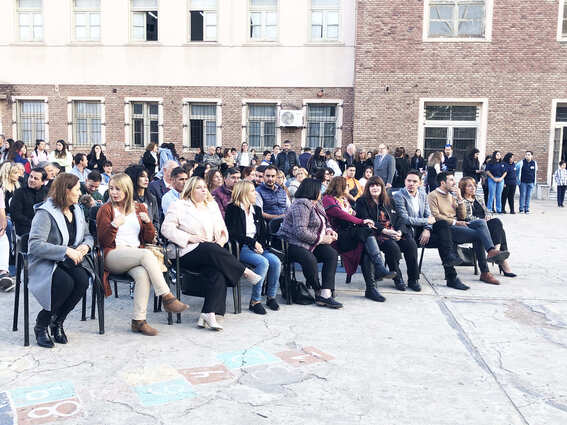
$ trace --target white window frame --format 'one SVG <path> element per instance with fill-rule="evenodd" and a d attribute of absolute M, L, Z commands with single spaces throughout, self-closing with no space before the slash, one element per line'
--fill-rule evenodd
<path fill-rule="evenodd" d="M 549 141 L 548 157 L 547 166 L 547 185 L 554 185 L 552 173 L 553 173 L 553 160 L 555 132 L 556 128 L 562 128 L 567 127 L 567 122 L 560 122 L 556 121 L 556 111 L 558 106 L 563 104 L 567 105 L 567 98 L 563 99 L 552 99 L 550 134 Z"/>
<path fill-rule="evenodd" d="M 248 110 L 250 104 L 257 104 L 274 105 L 276 106 L 275 129 L 275 133 L 276 139 L 274 143 L 281 146 L 281 128 L 279 118 L 281 107 L 281 100 L 277 99 L 259 99 L 247 98 L 242 100 L 242 122 L 241 143 L 248 143 Z"/>
<path fill-rule="evenodd" d="M 188 42 L 192 44 L 197 43 L 211 43 L 218 42 L 219 20 L 219 2 L 222 0 L 217 0 L 216 9 L 203 9 L 204 16 L 203 33 L 203 40 L 201 41 L 198 40 L 194 41 L 191 40 L 191 11 L 199 9 L 192 9 L 192 0 L 187 0 L 187 26 L 188 30 L 187 37 Z M 207 39 L 206 32 L 206 23 L 207 15 L 212 14 L 213 12 L 216 16 L 216 20 L 215 24 L 216 28 L 216 37 L 213 39 Z"/>
<path fill-rule="evenodd" d="M 186 152 L 196 149 L 190 147 L 190 121 L 191 113 L 190 108 L 192 104 L 216 104 L 216 146 L 222 146 L 222 99 L 218 98 L 182 98 L 183 124 L 183 151 Z"/>
<path fill-rule="evenodd" d="M 423 28 L 423 32 L 422 37 L 424 42 L 475 42 L 477 43 L 492 42 L 493 13 L 494 0 L 485 0 L 485 33 L 484 37 L 430 37 L 429 34 L 430 8 L 430 3 L 439 0 L 424 0 L 424 16 L 422 28 Z"/>
<path fill-rule="evenodd" d="M 563 20 L 567 18 L 567 10 L 566 12 L 565 8 L 567 5 L 567 0 L 559 0 L 558 24 L 557 35 L 557 41 L 563 42 L 567 42 L 567 33 L 564 34 L 562 30 L 563 26 Z"/>
<path fill-rule="evenodd" d="M 41 6 L 39 9 L 35 8 L 19 8 L 19 0 L 15 0 L 15 18 L 16 40 L 21 43 L 30 43 L 34 44 L 39 43 L 43 43 L 45 39 L 45 23 L 43 10 L 44 8 L 44 0 L 41 1 Z M 41 16 L 42 20 L 42 35 L 40 39 L 35 40 L 24 40 L 21 38 L 20 23 L 20 14 L 28 14 L 32 15 L 32 32 L 34 27 L 33 22 L 33 16 L 39 12 Z"/>
<path fill-rule="evenodd" d="M 136 40 L 134 37 L 133 17 L 135 12 L 147 12 L 153 9 L 143 8 L 133 8 L 133 0 L 128 0 L 129 6 L 129 38 L 130 42 L 135 43 L 147 43 L 154 44 L 160 42 L 160 27 L 161 29 L 160 20 L 160 0 L 156 0 L 157 4 L 158 19 L 158 23 L 157 40 Z M 144 20 L 145 22 L 145 15 Z"/>
<path fill-rule="evenodd" d="M 132 103 L 141 102 L 151 102 L 158 103 L 158 141 L 160 146 L 163 142 L 164 138 L 164 133 L 163 120 L 164 116 L 163 105 L 163 98 L 141 97 L 126 97 L 124 100 L 124 119 L 125 117 L 124 126 L 125 130 L 124 135 L 124 146 L 126 151 L 137 151 L 144 150 L 145 146 L 132 146 L 132 131 L 133 131 L 131 123 L 132 117 Z"/>
<path fill-rule="evenodd" d="M 311 0 L 309 0 L 308 19 L 308 39 L 312 43 L 342 43 L 343 39 L 343 0 L 338 0 L 338 5 L 336 8 L 328 7 L 314 7 Z M 329 39 L 326 37 L 327 31 L 327 16 L 328 12 L 336 12 L 338 15 L 338 35 L 337 39 Z M 312 35 L 312 24 L 313 26 L 312 16 L 313 12 L 323 12 L 323 38 L 319 39 L 314 39 Z"/>
<path fill-rule="evenodd" d="M 74 143 L 74 130 L 73 126 L 74 120 L 74 102 L 99 102 L 101 106 L 100 114 L 101 126 L 101 140 L 100 145 L 104 148 L 106 145 L 106 114 L 105 97 L 81 97 L 71 96 L 67 98 L 67 139 L 71 147 Z M 85 145 L 78 145 L 83 147 L 87 145 Z"/>
<path fill-rule="evenodd" d="M 477 139 L 477 144 L 476 148 L 480 151 L 479 157 L 484 159 L 487 146 L 488 109 L 488 98 L 420 98 L 419 105 L 417 148 L 424 152 L 425 127 L 474 127 L 478 128 Z M 477 106 L 479 109 L 479 116 L 477 121 L 444 121 L 438 120 L 426 121 L 425 116 L 425 108 L 426 104 L 433 104 L 437 105 L 441 104 L 463 106 Z"/>
<path fill-rule="evenodd" d="M 277 0 L 276 8 L 268 7 L 253 7 L 251 4 L 251 0 L 246 0 L 248 9 L 246 30 L 247 32 L 247 40 L 252 43 L 275 43 L 279 41 L 280 33 L 280 0 Z M 266 16 L 267 12 L 276 12 L 276 35 L 274 39 L 267 39 L 265 36 L 266 20 Z M 257 39 L 253 38 L 250 33 L 251 15 L 253 13 L 261 13 L 261 31 L 262 37 Z"/>
<path fill-rule="evenodd" d="M 16 138 L 18 134 L 18 124 L 17 120 L 18 116 L 17 111 L 20 101 L 35 101 L 44 102 L 44 140 L 49 143 L 49 111 L 48 96 L 12 96 L 12 133 Z"/>
<path fill-rule="evenodd" d="M 344 103 L 343 99 L 303 99 L 303 111 L 305 119 L 305 124 L 302 128 L 301 137 L 301 146 L 302 148 L 307 146 L 307 138 L 308 116 L 308 105 L 327 104 L 334 104 L 337 106 L 336 117 L 335 144 L 335 148 L 341 148 L 343 145 L 342 135 L 343 137 L 343 125 Z"/>
<path fill-rule="evenodd" d="M 79 8 L 75 7 L 75 0 L 71 0 L 71 18 L 72 26 L 71 33 L 72 41 L 76 43 L 100 43 L 102 39 L 102 0 L 100 5 L 98 9 L 94 8 Z M 90 35 L 90 15 L 98 12 L 99 18 L 99 38 L 95 40 L 94 39 L 82 40 L 78 39 L 76 29 L 77 28 L 76 21 L 77 14 L 89 14 L 89 22 L 88 26 Z"/>

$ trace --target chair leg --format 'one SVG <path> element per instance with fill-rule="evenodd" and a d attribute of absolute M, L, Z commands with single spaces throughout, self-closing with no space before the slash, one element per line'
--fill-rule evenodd
<path fill-rule="evenodd" d="M 96 317 L 95 311 L 96 309 L 96 283 L 93 279 L 92 285 L 91 304 L 91 320 L 94 320 Z"/>
<path fill-rule="evenodd" d="M 473 251 L 473 257 L 472 255 L 474 266 L 474 274 L 475 276 L 478 275 L 478 263 L 475 251 L 474 252 L 474 248 Z"/>
<path fill-rule="evenodd" d="M 118 290 L 117 283 L 118 282 L 114 281 L 114 288 L 115 298 L 119 298 L 118 294 Z"/>
<path fill-rule="evenodd" d="M 176 296 L 179 301 L 181 297 L 181 292 L 182 278 L 181 273 L 177 273 L 176 280 Z M 181 323 L 181 313 L 177 313 L 176 316 L 176 323 Z"/>
<path fill-rule="evenodd" d="M 28 284 L 28 280 L 27 259 L 23 265 L 24 269 L 24 346 L 30 346 L 29 339 L 29 297 Z"/>
<path fill-rule="evenodd" d="M 86 317 L 87 299 L 87 294 L 86 291 L 82 299 L 82 306 L 81 317 L 81 321 L 86 321 Z"/>
<path fill-rule="evenodd" d="M 285 270 L 284 282 L 286 287 L 286 290 L 287 304 L 290 305 L 292 304 L 291 283 L 291 267 L 294 265 L 291 263 L 286 263 Z"/>
<path fill-rule="evenodd" d="M 13 328 L 14 333 L 18 330 L 17 325 L 18 325 L 19 305 L 20 292 L 21 276 L 21 271 L 18 263 L 17 261 L 16 270 L 16 283 L 15 292 L 14 305 Z"/>
<path fill-rule="evenodd" d="M 421 273 L 423 260 L 425 251 L 425 247 L 422 247 L 420 258 L 418 272 L 420 276 Z"/>
<path fill-rule="evenodd" d="M 157 313 L 158 311 L 158 298 L 154 293 L 154 313 Z"/>
<path fill-rule="evenodd" d="M 104 292 L 102 288 L 98 288 L 98 296 L 96 297 L 97 301 L 99 320 L 99 334 L 103 334 L 105 333 L 104 312 Z"/>

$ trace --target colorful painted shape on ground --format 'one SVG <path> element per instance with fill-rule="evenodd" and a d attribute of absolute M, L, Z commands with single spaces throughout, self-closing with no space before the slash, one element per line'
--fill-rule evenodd
<path fill-rule="evenodd" d="M 166 404 L 175 401 L 183 400 L 195 397 L 196 395 L 191 386 L 185 379 L 180 377 L 180 378 L 168 381 L 155 383 L 147 385 L 136 386 L 134 389 L 137 394 L 141 404 L 145 406 L 154 406 Z"/>
<path fill-rule="evenodd" d="M 186 378 L 193 385 L 203 384 L 222 381 L 231 380 L 235 376 L 223 365 L 215 365 L 215 366 L 184 369 L 177 371 Z"/>
<path fill-rule="evenodd" d="M 291 365 L 296 367 L 308 364 L 323 362 L 329 361 L 334 359 L 334 357 L 324 353 L 314 347 L 305 347 L 302 351 L 298 351 L 294 350 L 281 352 L 275 354 L 280 358 L 287 363 Z"/>
<path fill-rule="evenodd" d="M 228 369 L 236 369 L 244 367 L 261 365 L 280 361 L 280 359 L 265 351 L 259 348 L 250 348 L 250 349 L 219 354 L 217 357 Z"/>
<path fill-rule="evenodd" d="M 76 397 L 73 398 L 23 407 L 17 409 L 18 425 L 38 425 L 58 421 L 68 420 L 79 415 L 82 409 L 80 400 Z"/>
<path fill-rule="evenodd" d="M 10 391 L 10 395 L 14 404 L 17 408 L 35 405 L 68 399 L 69 399 L 75 396 L 74 385 L 70 382 L 65 381 L 61 382 L 45 384 L 34 386 L 17 388 Z"/>
<path fill-rule="evenodd" d="M 5 391 L 0 394 L 0 425 L 14 425 L 15 421 L 14 418 L 14 414 L 10 402 L 8 395 Z"/>

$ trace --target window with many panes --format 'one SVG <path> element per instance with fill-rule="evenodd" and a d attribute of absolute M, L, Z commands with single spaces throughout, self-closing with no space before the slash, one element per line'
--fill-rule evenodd
<path fill-rule="evenodd" d="M 28 145 L 33 145 L 37 139 L 45 139 L 45 102 L 40 100 L 17 100 L 17 115 L 16 119 L 17 129 L 17 137 Z"/>
<path fill-rule="evenodd" d="M 446 145 L 452 145 L 454 154 L 458 160 L 457 170 L 461 172 L 463 159 L 467 152 L 476 147 L 479 133 L 480 123 L 480 108 L 476 105 L 453 105 L 425 104 L 425 113 L 424 150 L 424 157 L 428 158 L 431 153 L 437 151 L 443 151 Z"/>
<path fill-rule="evenodd" d="M 216 41 L 217 37 L 217 0 L 190 0 L 190 9 L 189 13 L 190 27 L 190 41 Z"/>
<path fill-rule="evenodd" d="M 567 41 L 567 1 L 563 0 L 562 4 L 560 4 L 560 17 L 561 15 L 560 24 L 560 33 L 561 39 L 566 39 Z"/>
<path fill-rule="evenodd" d="M 134 147 L 144 147 L 150 143 L 159 143 L 159 106 L 157 102 L 131 102 L 131 145 Z"/>
<path fill-rule="evenodd" d="M 190 148 L 203 148 L 204 150 L 208 147 L 217 145 L 217 104 L 199 104 L 191 103 L 189 106 L 189 132 Z"/>
<path fill-rule="evenodd" d="M 248 104 L 248 143 L 251 148 L 262 151 L 265 149 L 271 149 L 276 143 L 276 114 L 277 108 L 275 104 Z"/>
<path fill-rule="evenodd" d="M 74 37 L 76 41 L 100 41 L 101 24 L 100 17 L 100 0 L 73 0 Z"/>
<path fill-rule="evenodd" d="M 43 40 L 43 28 L 42 0 L 17 0 L 18 37 L 20 41 L 29 42 L 37 42 Z"/>
<path fill-rule="evenodd" d="M 429 0 L 428 10 L 429 14 L 428 31 L 429 38 L 483 38 L 486 36 L 487 18 L 487 2 L 490 0 Z"/>
<path fill-rule="evenodd" d="M 73 145 L 89 146 L 95 144 L 101 144 L 102 116 L 101 118 L 102 104 L 98 101 L 73 101 Z"/>
<path fill-rule="evenodd" d="M 552 168 L 552 173 L 556 172 L 560 160 L 567 161 L 567 103 L 557 103 L 555 110 L 554 138 Z"/>
<path fill-rule="evenodd" d="M 311 16 L 311 37 L 313 41 L 335 41 L 339 40 L 339 31 L 340 27 L 339 23 L 340 13 L 340 0 L 311 0 L 312 7 Z"/>
<path fill-rule="evenodd" d="M 251 40 L 258 41 L 274 41 L 277 39 L 278 31 L 278 14 L 277 10 L 278 6 L 278 0 L 249 0 L 249 35 Z"/>
<path fill-rule="evenodd" d="M 321 105 L 309 104 L 307 107 L 307 146 L 315 148 L 320 146 L 324 148 L 334 148 L 336 144 L 337 116 L 337 105 Z"/>
<path fill-rule="evenodd" d="M 131 34 L 132 41 L 158 41 L 158 0 L 131 0 L 132 25 Z"/>

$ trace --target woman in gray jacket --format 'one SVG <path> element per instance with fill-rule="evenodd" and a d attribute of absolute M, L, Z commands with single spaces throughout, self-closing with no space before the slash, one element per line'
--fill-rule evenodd
<path fill-rule="evenodd" d="M 37 208 L 31 226 L 28 249 L 29 257 L 29 288 L 43 308 L 38 314 L 34 331 L 38 345 L 48 348 L 55 346 L 51 336 L 56 343 L 66 344 L 68 340 L 63 328 L 64 320 L 84 295 L 89 285 L 89 280 L 94 277 L 94 272 L 85 259 L 88 252 L 92 249 L 93 241 L 81 210 L 77 203 L 81 194 L 79 179 L 74 174 L 62 173 L 56 178 L 51 187 L 48 199 Z M 50 327 L 51 337 L 48 331 Z"/>

